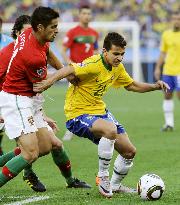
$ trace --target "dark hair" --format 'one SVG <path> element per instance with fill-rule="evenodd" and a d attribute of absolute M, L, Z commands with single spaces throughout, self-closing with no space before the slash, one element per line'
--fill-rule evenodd
<path fill-rule="evenodd" d="M 31 17 L 31 25 L 34 31 L 37 31 L 37 27 L 40 23 L 41 24 L 46 28 L 49 25 L 52 20 L 57 18 L 59 17 L 59 13 L 49 7 L 39 7 L 35 9 Z"/>
<path fill-rule="evenodd" d="M 81 5 L 79 8 L 79 13 L 84 9 L 90 9 L 92 8 L 88 5 Z"/>
<path fill-rule="evenodd" d="M 113 32 L 111 32 L 107 34 L 104 40 L 103 48 L 104 48 L 108 51 L 111 49 L 112 45 L 118 46 L 119 47 L 124 48 L 127 44 L 123 36 L 122 37 L 119 33 Z"/>
<path fill-rule="evenodd" d="M 24 24 L 30 24 L 30 18 L 31 20 L 30 16 L 26 15 L 22 15 L 20 16 L 16 19 L 16 20 L 12 29 L 11 37 L 12 36 L 15 40 L 17 37 L 16 32 L 20 32 L 22 29 Z"/>

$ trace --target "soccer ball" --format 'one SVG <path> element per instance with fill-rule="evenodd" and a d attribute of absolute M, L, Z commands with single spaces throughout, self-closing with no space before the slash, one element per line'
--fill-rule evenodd
<path fill-rule="evenodd" d="M 165 189 L 165 185 L 163 181 L 158 175 L 154 174 L 144 174 L 140 179 L 137 185 L 138 193 L 143 200 L 156 200 L 160 199 Z"/>

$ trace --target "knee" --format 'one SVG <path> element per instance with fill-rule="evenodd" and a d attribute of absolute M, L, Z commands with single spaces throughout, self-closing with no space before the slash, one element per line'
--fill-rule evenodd
<path fill-rule="evenodd" d="M 126 151 L 126 152 L 122 154 L 123 157 L 127 159 L 133 159 L 135 157 L 136 153 L 136 149 L 133 145 L 131 148 Z"/>
<path fill-rule="evenodd" d="M 52 145 L 52 149 L 61 149 L 63 146 L 63 144 L 61 140 L 57 138 L 56 137 L 53 141 Z"/>
<path fill-rule="evenodd" d="M 25 159 L 30 163 L 31 163 L 37 160 L 39 155 L 39 150 L 37 149 L 31 149 L 25 152 L 22 152 L 22 154 L 24 158 Z"/>

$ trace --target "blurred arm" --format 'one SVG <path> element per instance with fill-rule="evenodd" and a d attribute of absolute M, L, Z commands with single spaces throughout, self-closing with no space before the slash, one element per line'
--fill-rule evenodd
<path fill-rule="evenodd" d="M 61 54 L 66 64 L 68 65 L 71 61 L 68 55 L 67 54 L 68 47 L 67 47 L 63 45 L 62 47 L 62 51 Z"/>
<path fill-rule="evenodd" d="M 156 80 L 159 80 L 161 75 L 161 68 L 165 60 L 166 54 L 165 52 L 161 52 L 156 65 L 154 73 L 154 76 Z"/>
<path fill-rule="evenodd" d="M 50 49 L 47 56 L 47 60 L 48 64 L 49 64 L 54 68 L 58 70 L 62 68 L 63 66 L 63 65 L 51 50 Z"/>

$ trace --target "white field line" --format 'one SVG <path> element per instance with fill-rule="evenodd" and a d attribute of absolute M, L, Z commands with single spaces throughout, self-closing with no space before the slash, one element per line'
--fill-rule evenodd
<path fill-rule="evenodd" d="M 29 203 L 33 202 L 38 201 L 49 199 L 49 196 L 40 196 L 38 197 L 31 197 L 24 200 L 19 201 L 11 203 L 5 204 L 3 205 L 20 205 Z"/>

